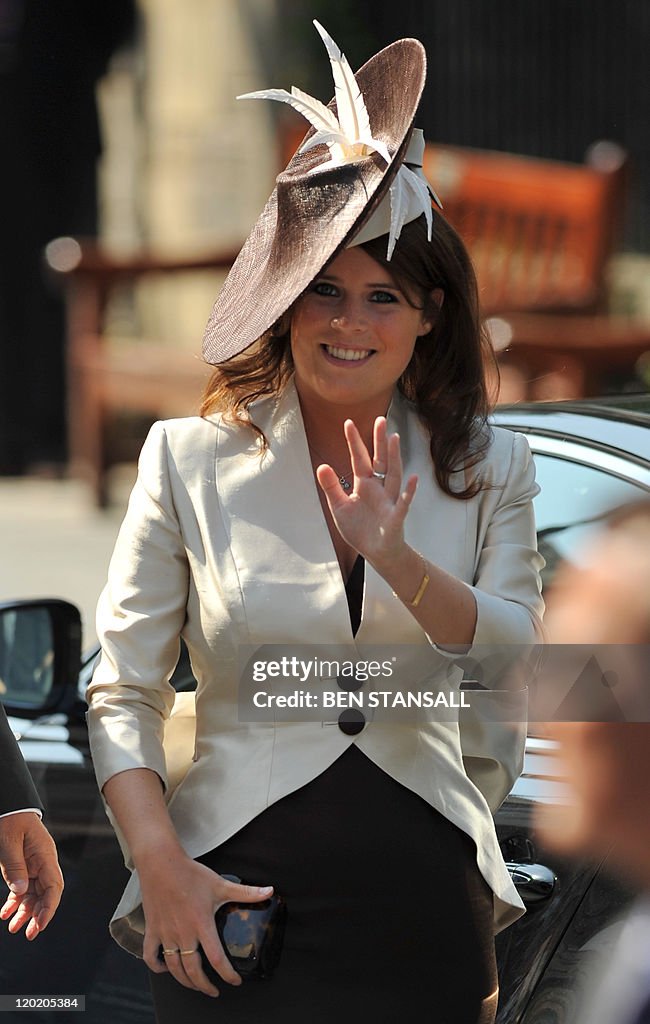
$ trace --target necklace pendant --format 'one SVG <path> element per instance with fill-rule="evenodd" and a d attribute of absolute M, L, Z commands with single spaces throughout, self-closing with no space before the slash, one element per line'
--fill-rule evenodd
<path fill-rule="evenodd" d="M 350 480 L 349 482 L 345 476 L 339 476 L 339 482 L 344 491 L 348 492 L 351 488 L 351 485 Z"/>

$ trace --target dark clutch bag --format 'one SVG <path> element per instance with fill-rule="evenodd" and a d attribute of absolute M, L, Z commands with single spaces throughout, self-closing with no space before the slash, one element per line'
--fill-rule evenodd
<path fill-rule="evenodd" d="M 278 964 L 281 952 L 287 914 L 287 908 L 284 899 L 274 891 L 273 897 L 259 903 L 246 903 L 230 902 L 221 906 L 216 913 L 215 922 L 219 936 L 229 961 L 244 981 L 254 978 L 270 978 Z M 222 981 L 201 950 L 202 966 L 207 977 L 218 985 Z M 237 876 L 224 874 L 223 878 L 243 885 Z"/>

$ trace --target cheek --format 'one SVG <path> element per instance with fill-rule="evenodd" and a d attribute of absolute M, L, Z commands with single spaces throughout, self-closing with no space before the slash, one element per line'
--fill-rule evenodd
<path fill-rule="evenodd" d="M 295 359 L 296 352 L 300 354 L 311 318 L 302 305 L 299 309 L 295 310 L 291 319 L 290 332 L 290 344 L 292 353 Z"/>
<path fill-rule="evenodd" d="M 410 361 L 419 337 L 419 331 L 421 327 L 421 322 L 419 318 L 405 318 L 398 323 L 391 326 L 390 331 L 389 344 L 396 361 L 402 361 L 406 367 Z"/>
<path fill-rule="evenodd" d="M 629 725 L 621 726 L 616 724 L 567 722 L 553 724 L 547 734 L 560 742 L 560 771 L 564 773 L 570 787 L 570 806 L 548 806 L 538 809 L 537 820 L 545 840 L 563 853 L 597 855 L 608 849 L 613 836 L 624 837 L 630 821 L 634 819 L 634 802 L 638 806 L 639 797 L 626 764 L 630 744 Z"/>
<path fill-rule="evenodd" d="M 585 830 L 595 835 L 614 827 L 625 807 L 626 797 L 626 747 L 625 736 L 615 724 L 595 724 L 591 725 L 574 723 L 574 737 L 567 741 L 570 725 L 565 726 L 565 740 L 569 777 L 579 799 L 579 810 Z"/>
<path fill-rule="evenodd" d="M 403 354 L 402 359 L 403 369 L 407 368 L 411 361 L 415 350 L 415 346 L 418 339 L 414 337 L 404 344 L 403 349 Z"/>
<path fill-rule="evenodd" d="M 302 326 L 304 318 L 304 300 L 297 304 L 296 308 L 293 311 L 290 322 L 290 336 L 292 343 L 297 336 L 302 332 Z"/>

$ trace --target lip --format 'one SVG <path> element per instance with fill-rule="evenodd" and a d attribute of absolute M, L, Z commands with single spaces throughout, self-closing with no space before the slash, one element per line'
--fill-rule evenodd
<path fill-rule="evenodd" d="M 375 353 L 375 350 L 367 349 L 368 354 L 364 357 L 359 359 L 344 359 L 338 358 L 332 355 L 328 351 L 326 343 L 320 346 L 325 359 L 331 364 L 339 367 L 350 368 L 354 368 L 366 365 Z M 329 346 L 330 347 L 348 351 L 365 351 L 360 347 L 356 347 L 341 345 Z"/>

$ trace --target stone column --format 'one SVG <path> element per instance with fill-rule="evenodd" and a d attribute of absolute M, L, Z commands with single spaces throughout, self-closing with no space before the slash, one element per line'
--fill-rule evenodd
<path fill-rule="evenodd" d="M 274 4 L 267 0 L 140 0 L 143 26 L 140 50 L 131 62 L 134 86 L 133 99 L 129 99 L 122 65 L 106 83 L 104 109 L 108 122 L 104 193 L 107 200 L 104 219 L 108 241 L 124 248 L 138 233 L 140 244 L 158 253 L 180 256 L 234 247 L 244 240 L 272 189 L 279 158 L 269 103 L 236 101 L 235 95 L 274 84 L 263 79 L 249 18 L 254 15 L 259 35 L 260 19 L 272 21 Z M 189 346 L 198 352 L 204 325 L 220 283 L 214 273 L 176 276 L 144 281 L 137 288 L 134 332 L 146 338 Z M 111 127 L 111 117 L 122 122 Z"/>

